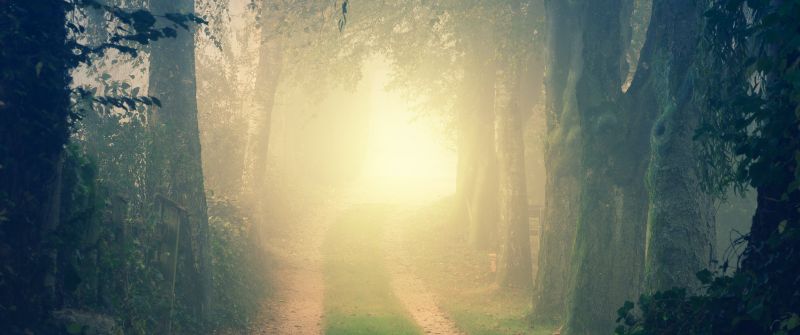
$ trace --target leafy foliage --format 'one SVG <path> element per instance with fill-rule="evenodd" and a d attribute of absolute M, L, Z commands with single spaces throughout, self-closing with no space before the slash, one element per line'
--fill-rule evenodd
<path fill-rule="evenodd" d="M 5 327 L 3 333 L 62 333 L 47 321 L 55 308 L 78 306 L 113 314 L 125 311 L 124 327 L 132 333 L 151 331 L 159 310 L 164 307 L 163 276 L 148 263 L 151 257 L 143 243 L 158 235 L 149 217 L 133 217 L 138 229 L 131 239 L 120 240 L 119 226 L 109 225 L 109 206 L 116 193 L 108 191 L 109 184 L 141 186 L 141 174 L 120 169 L 127 158 L 141 162 L 141 149 L 118 155 L 112 148 L 140 148 L 142 136 L 127 139 L 138 145 L 125 147 L 119 126 L 127 121 L 134 128 L 143 124 L 130 117 L 145 116 L 137 111 L 149 105 L 160 103 L 157 98 L 138 96 L 138 90 L 123 82 L 111 87 L 116 91 L 97 96 L 96 91 L 83 88 L 72 89 L 73 69 L 83 65 L 89 65 L 112 49 L 122 54 L 137 55 L 139 48 L 153 40 L 174 36 L 177 30 L 204 21 L 193 15 L 173 13 L 155 17 L 146 11 L 131 11 L 89 0 L 8 1 L 0 6 L 0 91 L 0 251 L 0 321 Z M 88 30 L 80 15 L 87 8 L 102 9 L 113 26 L 103 39 L 88 44 L 81 36 Z M 90 142 L 109 155 L 100 156 L 78 145 L 65 150 L 73 130 L 77 138 L 99 140 Z M 87 132 L 78 126 L 94 122 L 107 126 L 103 131 Z M 145 203 L 140 193 L 133 192 L 133 206 Z M 135 169 L 138 164 L 128 164 L 125 169 Z M 118 108 L 127 112 L 114 116 Z M 65 330 L 78 331 L 74 324 Z M 100 113 L 109 118 L 94 118 Z"/>
<path fill-rule="evenodd" d="M 264 253 L 259 247 L 255 238 L 254 230 L 248 219 L 242 215 L 242 211 L 228 199 L 218 197 L 211 194 L 208 199 L 209 211 L 209 223 L 211 231 L 212 263 L 215 307 L 212 317 L 213 328 L 232 328 L 243 329 L 251 323 L 259 310 L 261 302 L 267 293 L 265 282 L 266 266 Z"/>
<path fill-rule="evenodd" d="M 163 38 L 176 38 L 178 29 L 188 29 L 191 24 L 207 24 L 207 21 L 192 14 L 176 13 L 166 13 L 162 15 L 155 15 L 148 11 L 142 9 L 130 11 L 119 7 L 106 5 L 94 0 L 74 0 L 70 3 L 73 9 L 88 9 L 101 10 L 110 14 L 114 25 L 110 28 L 111 33 L 107 40 L 97 45 L 91 45 L 83 44 L 75 40 L 67 43 L 75 50 L 78 62 L 91 62 L 92 57 L 105 55 L 107 50 L 114 49 L 134 57 L 138 55 L 139 49 L 130 45 L 146 45 Z M 86 31 L 86 27 L 70 21 L 67 25 L 73 34 L 80 34 Z M 164 19 L 171 24 L 158 27 L 159 19 Z"/>

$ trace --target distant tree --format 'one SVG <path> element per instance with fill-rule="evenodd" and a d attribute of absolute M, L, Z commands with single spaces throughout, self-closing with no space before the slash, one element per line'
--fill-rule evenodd
<path fill-rule="evenodd" d="M 259 219 L 264 220 L 266 215 L 265 211 L 267 198 L 266 189 L 269 187 L 266 180 L 270 138 L 272 131 L 272 116 L 275 103 L 276 92 L 281 79 L 281 74 L 284 63 L 283 57 L 284 53 L 284 34 L 285 28 L 286 6 L 300 5 L 292 2 L 278 3 L 264 2 L 261 9 L 259 24 L 261 28 L 261 35 L 254 96 L 259 113 L 255 117 L 257 121 L 255 137 L 252 144 L 254 148 L 253 155 L 253 182 L 251 186 Z"/>
<path fill-rule="evenodd" d="M 501 245 L 498 274 L 498 283 L 502 286 L 529 289 L 533 286 L 528 201 L 525 161 L 524 119 L 531 114 L 529 110 L 523 110 L 523 99 L 528 93 L 522 91 L 522 76 L 527 73 L 524 67 L 532 45 L 532 36 L 528 18 L 536 14 L 530 13 L 529 1 L 513 1 L 507 3 L 505 8 L 501 8 L 500 22 L 506 22 L 498 26 L 500 34 L 496 55 L 498 66 L 495 92 L 495 134 L 496 152 L 499 170 L 499 213 L 501 232 Z"/>

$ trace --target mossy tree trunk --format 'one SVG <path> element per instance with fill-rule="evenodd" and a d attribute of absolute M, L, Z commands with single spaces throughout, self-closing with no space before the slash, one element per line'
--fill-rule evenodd
<path fill-rule="evenodd" d="M 649 165 L 646 177 L 650 200 L 647 228 L 646 271 L 646 290 L 652 292 L 678 287 L 696 287 L 700 284 L 695 275 L 698 271 L 708 268 L 714 255 L 716 234 L 711 196 L 702 190 L 697 145 L 693 138 L 700 122 L 701 109 L 706 105 L 694 89 L 696 52 L 702 30 L 707 1 L 685 1 L 678 3 L 656 0 L 653 4 L 652 26 L 640 61 L 648 66 L 641 69 L 634 80 L 631 94 L 632 108 L 643 111 L 654 107 L 656 117 L 651 128 L 650 141 L 651 148 Z M 656 106 L 646 106 L 655 102 Z"/>
<path fill-rule="evenodd" d="M 540 236 L 540 244 L 537 276 L 535 282 L 532 311 L 535 318 L 546 320 L 559 320 L 564 317 L 571 270 L 570 264 L 577 220 L 577 207 L 579 203 L 581 186 L 579 174 L 581 130 L 576 108 L 575 95 L 575 81 L 578 74 L 574 70 L 581 60 L 579 51 L 580 41 L 577 32 L 581 24 L 578 16 L 570 14 L 574 11 L 568 2 L 560 1 L 545 1 L 548 52 L 547 59 L 545 117 L 547 129 L 547 135 L 545 145 L 545 165 L 546 171 L 545 194 L 545 207 Z"/>
<path fill-rule="evenodd" d="M 634 300 L 640 292 L 644 255 L 645 226 L 647 209 L 647 195 L 644 184 L 644 176 L 647 165 L 650 117 L 647 112 L 624 108 L 622 89 L 623 79 L 627 72 L 625 52 L 630 41 L 628 23 L 632 6 L 623 0 L 581 1 L 567 13 L 581 18 L 577 51 L 582 59 L 574 64 L 577 77 L 575 94 L 582 138 L 580 163 L 581 193 L 574 248 L 572 257 L 573 275 L 567 309 L 566 330 L 568 334 L 601 334 L 613 332 L 617 309 L 627 300 Z"/>
<path fill-rule="evenodd" d="M 627 93 L 621 90 L 622 80 L 627 72 L 623 51 L 630 42 L 628 22 L 631 6 L 623 0 L 583 3 L 573 15 L 583 18 L 580 73 L 576 88 L 577 106 L 582 127 L 582 192 L 573 259 L 574 272 L 568 309 L 566 331 L 570 334 L 608 333 L 613 329 L 616 309 L 626 300 L 634 300 L 641 291 L 645 273 L 645 242 L 647 242 L 647 280 L 649 289 L 660 289 L 693 284 L 694 272 L 707 267 L 712 251 L 714 233 L 710 199 L 700 188 L 693 134 L 699 122 L 699 111 L 694 100 L 691 69 L 704 7 L 703 3 L 655 1 L 651 24 L 637 71 Z"/>
<path fill-rule="evenodd" d="M 151 163 L 155 170 L 154 191 L 181 205 L 187 210 L 194 233 L 193 244 L 200 272 L 198 297 L 190 297 L 200 304 L 188 307 L 199 308 L 201 319 L 207 319 L 210 311 L 211 297 L 211 274 L 207 207 L 203 176 L 197 114 L 195 66 L 195 55 L 194 26 L 188 30 L 178 29 L 176 38 L 162 39 L 153 43 L 150 55 L 150 71 L 149 94 L 160 99 L 162 107 L 156 108 L 150 121 L 154 136 L 154 145 Z M 158 16 L 167 13 L 194 13 L 194 0 L 152 0 L 149 9 Z"/>

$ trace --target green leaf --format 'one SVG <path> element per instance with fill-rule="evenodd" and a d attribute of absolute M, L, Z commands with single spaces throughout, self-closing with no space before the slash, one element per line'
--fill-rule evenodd
<path fill-rule="evenodd" d="M 66 328 L 67 333 L 70 334 L 81 334 L 83 329 L 81 325 L 76 323 L 70 323 Z"/>
<path fill-rule="evenodd" d="M 783 328 L 789 331 L 793 330 L 799 327 L 800 327 L 800 316 L 797 314 L 792 313 L 791 317 L 790 317 L 782 322 L 782 328 Z"/>

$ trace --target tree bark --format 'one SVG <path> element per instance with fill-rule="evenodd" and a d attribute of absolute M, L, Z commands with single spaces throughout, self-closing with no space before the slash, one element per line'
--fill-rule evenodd
<path fill-rule="evenodd" d="M 633 108 L 646 112 L 641 104 L 657 103 L 653 110 L 656 114 L 650 135 L 650 160 L 646 178 L 650 202 L 647 225 L 645 289 L 651 293 L 676 287 L 698 287 L 700 283 L 696 278 L 696 273 L 709 267 L 714 255 L 716 234 L 711 196 L 702 190 L 696 144 L 693 137 L 700 123 L 701 110 L 704 105 L 702 98 L 694 93 L 695 62 L 697 45 L 701 36 L 707 2 L 702 0 L 677 3 L 656 0 L 653 7 L 652 26 L 640 61 L 646 66 L 634 80 L 631 99 Z"/>
<path fill-rule="evenodd" d="M 580 162 L 581 194 L 572 262 L 573 270 L 565 331 L 569 334 L 599 334 L 612 332 L 614 328 L 615 312 L 626 300 L 634 300 L 640 292 L 644 254 L 645 227 L 647 208 L 647 198 L 644 183 L 644 174 L 647 166 L 649 125 L 648 114 L 625 108 L 621 102 L 623 77 L 627 71 L 624 53 L 630 40 L 625 41 L 626 30 L 622 26 L 631 13 L 624 13 L 633 6 L 627 6 L 623 0 L 585 1 L 573 8 L 582 21 L 577 51 L 582 59 L 577 63 L 576 104 L 582 132 Z"/>
<path fill-rule="evenodd" d="M 580 178 L 581 128 L 576 109 L 575 80 L 579 73 L 575 71 L 581 60 L 579 51 L 581 21 L 567 1 L 547 1 L 545 5 L 547 22 L 547 33 L 548 53 L 547 57 L 545 117 L 547 125 L 547 139 L 545 145 L 545 167 L 546 171 L 545 192 L 545 207 L 540 236 L 540 244 L 537 275 L 534 288 L 532 313 L 536 319 L 553 321 L 560 320 L 564 317 L 571 270 L 570 264 L 576 231 L 577 213 L 581 190 Z"/>
<path fill-rule="evenodd" d="M 696 47 L 704 4 L 685 2 L 678 5 L 665 1 L 655 3 L 650 29 L 643 50 L 639 68 L 627 93 L 623 96 L 620 89 L 626 66 L 622 63 L 626 29 L 613 23 L 624 23 L 631 6 L 618 0 L 584 5 L 583 62 L 576 93 L 583 131 L 582 166 L 584 181 L 573 260 L 575 270 L 566 328 L 568 334 L 607 333 L 613 329 L 614 311 L 626 300 L 634 300 L 641 290 L 646 247 L 648 289 L 654 290 L 693 284 L 695 272 L 707 266 L 713 252 L 714 232 L 710 198 L 702 192 L 696 168 L 697 162 L 692 138 L 699 121 L 699 112 L 694 103 L 690 68 Z M 645 221 L 649 230 L 645 233 Z"/>
<path fill-rule="evenodd" d="M 153 43 L 150 55 L 150 71 L 149 94 L 160 99 L 163 107 L 155 108 L 150 121 L 154 134 L 153 159 L 150 164 L 157 169 L 154 182 L 155 192 L 182 205 L 187 211 L 195 234 L 193 244 L 201 276 L 200 281 L 200 296 L 192 298 L 199 300 L 201 322 L 208 320 L 210 313 L 212 284 L 211 279 L 210 248 L 207 208 L 204 186 L 197 113 L 196 91 L 194 26 L 188 30 L 178 29 L 176 38 L 159 40 Z M 168 13 L 194 13 L 194 0 L 154 0 L 150 2 L 150 10 L 157 15 Z"/>

